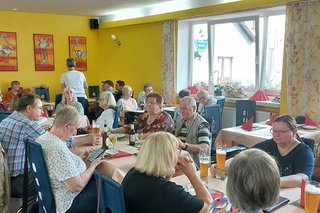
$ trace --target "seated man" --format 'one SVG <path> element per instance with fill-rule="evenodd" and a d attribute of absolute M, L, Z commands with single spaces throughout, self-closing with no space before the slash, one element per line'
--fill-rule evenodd
<path fill-rule="evenodd" d="M 6 118 L 0 123 L 0 140 L 5 151 L 7 155 L 8 167 L 11 179 L 11 197 L 21 198 L 23 193 L 23 178 L 24 170 L 25 148 L 25 144 L 26 140 L 33 140 L 44 133 L 46 131 L 34 121 L 38 121 L 40 119 L 42 112 L 42 103 L 39 97 L 33 94 L 27 93 L 28 94 L 23 94 L 19 98 L 20 94 L 16 96 L 14 100 L 16 104 L 15 111 Z M 34 180 L 31 172 L 28 173 L 29 179 L 28 186 L 29 192 L 27 193 L 31 196 L 36 196 L 36 189 L 34 184 Z"/>
<path fill-rule="evenodd" d="M 207 106 L 211 106 L 217 103 L 217 100 L 215 98 L 211 98 L 208 92 L 209 91 L 204 90 L 200 90 L 197 94 L 197 98 L 199 101 L 200 102 L 199 105 L 197 112 L 201 115 L 204 116 L 204 107 Z"/>
<path fill-rule="evenodd" d="M 106 91 L 113 93 L 114 91 L 114 84 L 111 80 L 108 80 L 104 81 L 100 81 L 103 83 L 102 90 L 103 92 Z"/>
<path fill-rule="evenodd" d="M 153 87 L 151 83 L 146 83 L 144 86 L 144 90 L 139 93 L 137 101 L 138 105 L 139 106 L 143 109 L 146 103 L 146 101 L 147 95 L 153 92 Z"/>
<path fill-rule="evenodd" d="M 125 85 L 125 82 L 121 80 L 117 80 L 119 81 L 116 81 L 116 91 L 114 92 L 114 96 L 117 103 L 119 99 L 122 98 L 123 94 L 122 95 L 122 90 Z"/>
<path fill-rule="evenodd" d="M 186 96 L 180 100 L 180 106 L 181 118 L 177 121 L 175 134 L 180 140 L 180 148 L 189 152 L 193 158 L 193 159 L 199 167 L 199 157 L 198 155 L 201 150 L 208 149 L 211 145 L 211 129 L 209 123 L 200 115 L 196 111 L 196 102 L 194 98 L 190 96 Z"/>
<path fill-rule="evenodd" d="M 181 99 L 187 96 L 190 96 L 191 94 L 191 92 L 187 89 L 182 89 L 184 90 L 180 90 L 178 94 L 179 99 L 179 103 Z M 174 113 L 174 117 L 173 119 L 175 124 L 181 117 L 181 115 L 178 107 L 176 107 Z"/>

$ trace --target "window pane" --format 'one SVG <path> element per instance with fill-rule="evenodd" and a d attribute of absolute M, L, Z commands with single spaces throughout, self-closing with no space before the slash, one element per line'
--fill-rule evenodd
<path fill-rule="evenodd" d="M 208 79 L 209 73 L 208 68 L 208 38 L 207 29 L 207 25 L 206 23 L 204 24 L 199 24 L 193 25 L 193 49 L 192 54 L 193 52 L 192 63 L 192 85 L 202 85 L 202 82 L 203 83 L 207 85 L 208 83 Z"/>

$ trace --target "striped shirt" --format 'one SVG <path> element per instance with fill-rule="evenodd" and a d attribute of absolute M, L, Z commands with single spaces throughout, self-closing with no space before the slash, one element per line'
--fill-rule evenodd
<path fill-rule="evenodd" d="M 8 167 L 11 178 L 17 176 L 23 173 L 25 154 L 25 143 L 26 139 L 33 140 L 45 132 L 45 130 L 40 126 L 36 122 L 32 121 L 20 112 L 15 111 L 0 123 L 0 141 L 7 155 L 8 159 Z"/>

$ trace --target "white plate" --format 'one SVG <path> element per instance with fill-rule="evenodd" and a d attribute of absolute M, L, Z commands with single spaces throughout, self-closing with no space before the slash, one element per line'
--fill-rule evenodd
<path fill-rule="evenodd" d="M 108 149 L 104 152 L 107 154 L 111 154 L 111 155 L 119 153 L 119 151 L 115 149 Z"/>
<path fill-rule="evenodd" d="M 318 129 L 316 128 L 318 127 L 309 125 L 305 125 L 301 127 L 308 130 L 313 130 Z"/>

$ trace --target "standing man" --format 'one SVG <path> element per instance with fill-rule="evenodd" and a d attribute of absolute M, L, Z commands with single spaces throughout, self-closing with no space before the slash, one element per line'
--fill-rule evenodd
<path fill-rule="evenodd" d="M 111 80 L 108 80 L 104 81 L 100 81 L 103 83 L 102 90 L 103 91 L 105 91 L 113 93 L 114 91 L 114 84 Z"/>
<path fill-rule="evenodd" d="M 175 135 L 180 139 L 180 143 L 179 147 L 184 150 L 188 151 L 191 155 L 196 164 L 199 166 L 199 157 L 198 155 L 201 150 L 209 149 L 211 145 L 211 129 L 209 123 L 200 115 L 196 111 L 196 102 L 194 98 L 190 96 L 186 96 L 180 100 L 180 112 L 182 117 L 177 121 Z"/>
<path fill-rule="evenodd" d="M 11 183 L 11 197 L 21 198 L 23 193 L 23 176 L 24 172 L 25 150 L 25 144 L 27 140 L 33 140 L 44 133 L 46 131 L 36 122 L 40 119 L 42 112 L 42 103 L 39 97 L 33 94 L 28 93 L 26 94 L 19 95 L 15 98 L 19 98 L 16 105 L 15 111 L 0 123 L 0 141 L 2 144 L 3 148 L 7 155 L 8 167 L 10 175 Z M 28 192 L 29 196 L 36 196 L 36 190 L 31 170 L 28 174 L 29 178 L 28 187 L 29 191 Z"/>
<path fill-rule="evenodd" d="M 114 95 L 116 102 L 121 98 L 122 98 L 123 94 L 122 93 L 122 89 L 125 85 L 125 82 L 121 80 L 117 80 L 119 81 L 116 81 L 116 92 L 115 90 Z"/>
<path fill-rule="evenodd" d="M 61 79 L 61 86 L 62 92 L 67 86 L 73 89 L 78 100 L 83 106 L 85 114 L 89 113 L 88 112 L 88 103 L 86 94 L 84 89 L 88 89 L 88 86 L 85 75 L 83 73 L 76 70 L 76 60 L 70 57 L 66 59 L 66 64 L 68 71 L 62 74 Z"/>
<path fill-rule="evenodd" d="M 144 90 L 139 93 L 138 98 L 138 106 L 139 106 L 143 109 L 146 104 L 147 95 L 153 92 L 153 85 L 150 83 L 146 83 L 144 86 Z"/>

